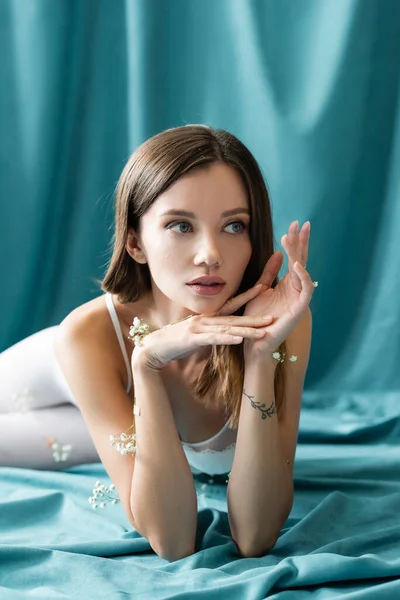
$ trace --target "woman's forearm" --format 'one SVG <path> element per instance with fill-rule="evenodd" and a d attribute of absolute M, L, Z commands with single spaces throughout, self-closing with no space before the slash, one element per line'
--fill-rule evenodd
<path fill-rule="evenodd" d="M 249 556 L 265 554 L 273 545 L 280 530 L 290 511 L 293 499 L 293 486 L 291 474 L 283 454 L 275 405 L 274 382 L 275 367 L 273 363 L 259 362 L 255 359 L 246 364 L 241 408 L 235 454 L 227 490 L 228 515 L 233 538 L 243 553 Z"/>
<path fill-rule="evenodd" d="M 176 560 L 194 552 L 197 523 L 197 496 L 192 474 L 180 441 L 169 400 L 160 373 L 148 369 L 140 364 L 135 364 L 133 370 L 136 403 L 140 410 L 140 416 L 135 416 L 137 449 L 131 492 L 131 510 L 140 531 L 148 540 L 156 553 L 168 560 Z"/>

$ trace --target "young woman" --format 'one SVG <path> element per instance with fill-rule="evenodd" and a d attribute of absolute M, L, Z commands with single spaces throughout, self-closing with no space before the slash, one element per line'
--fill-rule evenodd
<path fill-rule="evenodd" d="M 122 172 L 116 191 L 116 216 L 112 258 L 100 287 L 106 293 L 72 311 L 59 326 L 47 328 L 19 342 L 0 355 L 0 465 L 56 470 L 80 463 L 102 462 L 117 491 L 128 519 L 159 555 L 172 560 L 194 553 L 197 518 L 197 500 L 193 474 L 201 472 L 212 475 L 230 472 L 227 494 L 228 516 L 233 538 L 243 556 L 260 556 L 273 546 L 293 504 L 293 465 L 297 441 L 301 398 L 311 345 L 311 314 L 309 306 L 315 286 L 306 270 L 311 223 L 292 223 L 281 241 L 288 257 L 288 273 L 278 281 L 284 254 L 273 249 L 273 230 L 268 193 L 258 164 L 248 149 L 232 134 L 196 124 L 167 130 L 147 140 L 131 156 Z M 117 446 L 112 438 L 124 432 L 124 442 Z"/>

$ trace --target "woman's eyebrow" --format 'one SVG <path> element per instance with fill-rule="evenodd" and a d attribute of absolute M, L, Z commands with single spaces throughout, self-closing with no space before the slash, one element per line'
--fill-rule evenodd
<path fill-rule="evenodd" d="M 171 209 L 164 212 L 159 215 L 160 218 L 168 215 L 177 216 L 183 216 L 192 218 L 196 218 L 195 213 L 183 210 L 177 209 Z M 228 210 L 222 213 L 220 217 L 225 217 L 245 213 L 250 215 L 250 210 L 246 207 L 240 207 L 234 209 Z"/>

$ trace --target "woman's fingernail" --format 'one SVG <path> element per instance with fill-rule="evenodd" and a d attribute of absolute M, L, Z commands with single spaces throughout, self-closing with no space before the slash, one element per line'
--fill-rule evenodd
<path fill-rule="evenodd" d="M 263 316 L 263 320 L 271 320 L 272 318 L 272 316 L 270 315 L 266 316 Z"/>

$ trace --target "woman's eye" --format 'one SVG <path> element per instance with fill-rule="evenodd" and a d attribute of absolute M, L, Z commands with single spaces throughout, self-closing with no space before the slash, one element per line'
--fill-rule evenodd
<path fill-rule="evenodd" d="M 172 224 L 167 228 L 173 230 L 174 227 L 181 226 L 183 225 L 184 226 L 190 227 L 189 223 L 185 222 L 177 222 Z M 188 230 L 184 231 L 181 230 L 177 232 L 180 233 L 186 233 L 187 231 Z"/>
<path fill-rule="evenodd" d="M 241 221 L 237 221 L 235 222 L 229 223 L 226 227 L 234 226 L 235 227 L 239 226 L 239 230 L 237 229 L 232 233 L 242 233 L 246 228 L 246 224 Z"/>
<path fill-rule="evenodd" d="M 191 226 L 188 222 L 181 221 L 183 222 L 179 222 L 171 223 L 167 225 L 167 229 L 171 229 L 176 233 L 189 233 Z M 237 234 L 243 233 L 246 228 L 245 222 L 240 221 L 236 221 L 226 225 L 224 229 L 228 227 L 234 227 L 234 230 L 230 233 Z M 180 228 L 177 230 L 173 228 Z"/>

